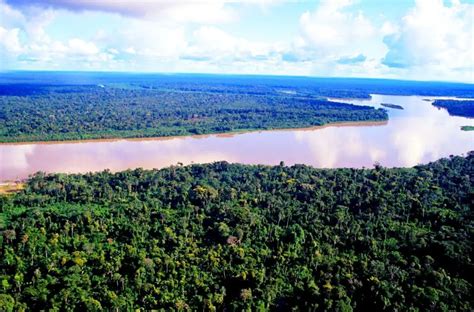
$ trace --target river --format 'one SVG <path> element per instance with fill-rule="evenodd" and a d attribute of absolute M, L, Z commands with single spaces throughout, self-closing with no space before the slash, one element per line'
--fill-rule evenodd
<path fill-rule="evenodd" d="M 0 181 L 20 180 L 37 171 L 75 173 L 105 170 L 118 171 L 130 168 L 160 168 L 176 164 L 204 163 L 223 160 L 237 163 L 277 165 L 283 160 L 287 165 L 304 164 L 322 168 L 351 167 L 371 167 L 376 163 L 390 167 L 406 167 L 435 160 L 445 156 L 465 154 L 474 149 L 474 131 L 461 131 L 460 126 L 474 125 L 474 120 L 462 117 L 450 116 L 446 110 L 434 107 L 425 99 L 431 97 L 373 95 L 370 100 L 337 100 L 360 105 L 370 105 L 379 108 L 381 103 L 389 103 L 403 106 L 403 110 L 387 108 L 389 115 L 389 122 L 336 125 L 316 128 L 252 132 L 247 133 L 149 139 L 126 139 L 98 141 L 9 144 L 0 144 Z"/>

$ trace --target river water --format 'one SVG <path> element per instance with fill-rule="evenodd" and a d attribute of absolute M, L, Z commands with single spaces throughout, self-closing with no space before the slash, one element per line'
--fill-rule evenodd
<path fill-rule="evenodd" d="M 266 131 L 237 134 L 213 135 L 169 138 L 75 142 L 9 144 L 0 144 L 0 181 L 16 180 L 25 178 L 36 171 L 77 173 L 108 169 L 116 171 L 139 167 L 148 168 L 159 168 L 176 164 L 204 163 L 223 160 L 240 163 L 276 165 L 283 161 L 288 165 L 297 164 L 306 164 L 323 168 L 348 167 L 372 167 L 376 162 L 389 167 L 406 167 L 435 160 L 445 156 L 466 154 L 474 148 L 474 131 L 460 131 L 461 126 L 474 125 L 474 119 L 452 116 L 445 110 L 434 107 L 425 97 L 415 96 L 399 96 L 373 95 L 371 100 L 337 100 L 360 105 L 369 105 L 380 108 L 380 103 L 389 103 L 403 106 L 404 110 L 387 108 L 389 115 L 389 122 L 337 125 L 319 128 Z"/>

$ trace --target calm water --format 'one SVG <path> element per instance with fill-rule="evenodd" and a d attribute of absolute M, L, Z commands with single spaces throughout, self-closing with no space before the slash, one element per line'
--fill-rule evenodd
<path fill-rule="evenodd" d="M 445 110 L 435 108 L 430 102 L 422 100 L 426 97 L 373 95 L 372 100 L 346 100 L 350 103 L 380 107 L 380 103 L 390 103 L 404 106 L 404 110 L 388 109 L 390 120 L 384 125 L 337 126 L 308 130 L 286 130 L 248 133 L 233 135 L 216 135 L 149 140 L 127 140 L 63 143 L 43 144 L 0 144 L 0 181 L 21 179 L 37 171 L 56 172 L 86 172 L 107 169 L 118 171 L 136 167 L 151 168 L 159 168 L 179 163 L 185 164 L 211 162 L 220 160 L 250 164 L 263 164 L 274 165 L 282 161 L 289 164 L 301 163 L 323 168 L 344 167 L 372 167 L 374 163 L 378 162 L 385 166 L 410 166 L 435 160 L 444 156 L 465 154 L 474 148 L 474 132 L 460 131 L 462 125 L 474 125 L 474 119 L 450 116 Z"/>

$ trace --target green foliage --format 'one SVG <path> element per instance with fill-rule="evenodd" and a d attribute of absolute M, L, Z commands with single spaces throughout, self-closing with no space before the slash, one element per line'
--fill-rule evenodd
<path fill-rule="evenodd" d="M 370 107 L 331 102 L 312 96 L 289 96 L 275 92 L 263 95 L 248 93 L 233 93 L 231 89 L 216 93 L 203 91 L 159 90 L 155 89 L 110 87 L 105 89 L 94 86 L 79 86 L 71 93 L 68 87 L 47 87 L 48 93 L 18 96 L 0 95 L 0 142 L 65 140 L 103 138 L 168 136 L 201 134 L 264 129 L 308 127 L 343 121 L 354 121 L 387 120 L 387 112 Z"/>
<path fill-rule="evenodd" d="M 446 109 L 450 115 L 459 116 L 470 117 L 474 117 L 474 100 L 435 100 L 433 103 L 434 106 Z"/>
<path fill-rule="evenodd" d="M 474 126 L 463 126 L 462 125 L 461 130 L 466 131 L 474 131 Z"/>
<path fill-rule="evenodd" d="M 379 105 L 390 108 L 395 109 L 403 110 L 404 109 L 403 106 L 398 105 L 389 103 L 382 103 Z"/>
<path fill-rule="evenodd" d="M 464 157 L 455 157 L 408 169 L 345 169 L 323 170 L 300 165 L 290 167 L 246 166 L 222 162 L 206 165 L 176 166 L 160 170 L 131 170 L 113 174 L 107 171 L 81 175 L 34 175 L 21 193 L 3 198 L 1 212 L 5 220 L 0 251 L 0 310 L 94 310 L 231 311 L 439 311 L 470 311 L 473 305 L 472 216 L 474 154 Z"/>

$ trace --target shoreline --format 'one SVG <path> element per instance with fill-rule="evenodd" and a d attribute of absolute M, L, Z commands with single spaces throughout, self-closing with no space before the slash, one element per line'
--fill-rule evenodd
<path fill-rule="evenodd" d="M 23 181 L 4 181 L 0 182 L 0 196 L 4 196 L 11 195 L 24 189 L 25 185 L 24 179 Z"/>
<path fill-rule="evenodd" d="M 43 145 L 52 144 L 69 144 L 92 143 L 108 142 L 129 141 L 163 141 L 167 140 L 191 138 L 200 139 L 215 136 L 221 138 L 232 137 L 241 134 L 266 132 L 289 131 L 310 131 L 332 127 L 339 127 L 382 126 L 388 124 L 389 120 L 382 120 L 378 121 L 347 121 L 328 123 L 323 125 L 306 127 L 288 128 L 264 129 L 236 130 L 237 131 L 209 133 L 207 134 L 187 135 L 162 136 L 150 137 L 125 137 L 107 138 L 85 139 L 62 140 L 40 141 L 31 141 L 9 142 L 0 142 L 0 146 L 17 145 L 26 145 L 39 144 Z"/>

